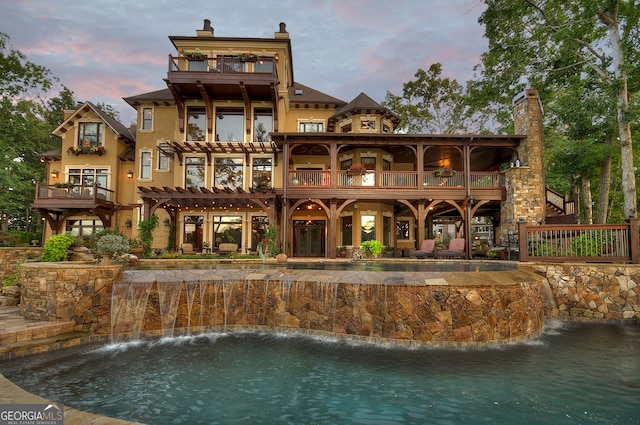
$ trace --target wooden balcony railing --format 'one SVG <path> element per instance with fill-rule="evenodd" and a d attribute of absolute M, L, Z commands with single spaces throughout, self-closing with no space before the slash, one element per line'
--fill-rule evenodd
<path fill-rule="evenodd" d="M 252 62 L 244 62 L 236 57 L 220 57 L 210 58 L 206 57 L 198 58 L 169 56 L 169 72 L 214 72 L 226 74 L 249 73 L 272 74 L 276 74 L 276 63 L 274 58 L 262 58 L 258 61 Z"/>
<path fill-rule="evenodd" d="M 609 225 L 552 225 L 528 226 L 526 222 L 519 223 L 518 229 L 520 261 L 570 261 L 612 263 L 616 262 L 629 263 L 640 263 L 638 223 L 640 219 L 630 219 L 627 224 Z"/>
<path fill-rule="evenodd" d="M 336 186 L 354 188 L 412 188 L 417 189 L 421 187 L 465 187 L 466 173 L 460 172 L 455 175 L 438 177 L 429 172 L 424 172 L 422 185 L 418 186 L 418 173 L 414 171 L 368 171 L 362 172 L 340 171 L 336 175 Z M 289 187 L 305 186 L 332 187 L 331 172 L 326 170 L 293 170 L 288 172 L 288 181 Z M 498 173 L 472 172 L 470 176 L 471 188 L 497 188 L 504 187 L 504 174 Z"/>
<path fill-rule="evenodd" d="M 566 196 L 559 193 L 547 187 L 546 190 L 546 201 L 555 207 L 561 214 L 570 215 L 576 213 L 575 202 L 574 200 L 568 200 Z"/>
<path fill-rule="evenodd" d="M 45 185 L 38 183 L 36 187 L 36 192 L 35 203 L 47 201 L 60 201 L 61 205 L 65 205 L 69 207 L 73 207 L 73 201 L 91 201 L 97 204 L 104 203 L 113 203 L 114 197 L 114 191 L 100 187 L 96 185 L 75 185 L 66 187 L 62 187 L 53 185 Z"/>

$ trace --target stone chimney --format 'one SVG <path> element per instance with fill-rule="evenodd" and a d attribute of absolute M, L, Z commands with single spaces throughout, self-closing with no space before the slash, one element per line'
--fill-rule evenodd
<path fill-rule="evenodd" d="M 505 173 L 505 182 L 507 198 L 501 205 L 500 240 L 505 243 L 508 232 L 517 232 L 517 222 L 525 220 L 529 224 L 541 223 L 545 220 L 546 208 L 546 191 L 545 186 L 544 163 L 543 111 L 538 92 L 534 89 L 528 89 L 513 98 L 514 127 L 516 135 L 526 135 L 527 137 L 521 141 L 513 159 L 515 167 L 508 169 Z"/>
<path fill-rule="evenodd" d="M 196 30 L 196 35 L 199 37 L 213 37 L 214 35 L 214 29 L 211 25 L 211 21 L 208 19 L 204 19 L 204 23 L 203 28 L 202 30 Z"/>
<path fill-rule="evenodd" d="M 274 38 L 289 38 L 289 35 L 287 31 L 286 30 L 286 24 L 283 22 L 282 21 L 279 25 L 279 31 L 274 33 Z"/>

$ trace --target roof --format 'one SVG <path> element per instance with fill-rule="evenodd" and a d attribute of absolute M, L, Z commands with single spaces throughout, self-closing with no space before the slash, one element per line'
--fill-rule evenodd
<path fill-rule="evenodd" d="M 329 120 L 329 129 L 331 130 L 335 124 L 337 122 L 352 115 L 361 114 L 376 114 L 388 119 L 393 123 L 394 127 L 398 125 L 400 121 L 400 117 L 392 111 L 382 106 L 366 94 L 362 92 L 350 102 L 339 109 L 336 112 Z"/>
<path fill-rule="evenodd" d="M 288 90 L 290 103 L 328 104 L 334 105 L 338 108 L 347 103 L 340 99 L 336 98 L 304 85 L 295 82 Z"/>
<path fill-rule="evenodd" d="M 118 138 L 123 140 L 128 143 L 132 144 L 135 143 L 135 134 L 131 128 L 125 126 L 117 120 L 90 102 L 85 102 L 76 108 L 76 112 L 86 108 L 90 109 L 116 134 Z M 58 133 L 65 125 L 65 124 L 74 119 L 75 114 L 71 114 L 55 129 L 52 131 L 52 135 Z"/>
<path fill-rule="evenodd" d="M 162 89 L 137 95 L 124 98 L 122 99 L 135 109 L 138 107 L 141 102 L 161 102 L 165 103 L 174 102 L 174 99 L 169 88 L 164 88 L 166 89 Z"/>

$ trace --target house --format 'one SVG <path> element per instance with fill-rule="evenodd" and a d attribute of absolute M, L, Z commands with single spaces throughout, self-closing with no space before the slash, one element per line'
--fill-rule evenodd
<path fill-rule="evenodd" d="M 156 214 L 161 224 L 154 234 L 154 246 L 159 249 L 176 249 L 185 243 L 199 249 L 208 244 L 214 251 L 222 244 L 237 244 L 240 252 L 254 252 L 270 224 L 278 227 L 278 244 L 289 257 L 336 257 L 337 246 L 359 246 L 362 241 L 376 239 L 407 253 L 432 236 L 437 224 L 453 225 L 456 235 L 466 237 L 470 251 L 473 218 L 483 217 L 493 223 L 496 235 L 503 237 L 521 220 L 540 222 L 545 218 L 545 190 L 542 169 L 542 110 L 536 90 L 528 90 L 514 98 L 515 135 L 457 134 L 397 134 L 398 116 L 363 93 L 347 102 L 320 92 L 295 81 L 290 37 L 283 22 L 272 38 L 244 38 L 216 36 L 208 19 L 195 36 L 169 36 L 175 50 L 168 58 L 166 88 L 124 98 L 138 113 L 135 137 L 88 101 L 69 113 L 55 133 L 62 139 L 62 151 L 42 155 L 52 171 L 47 185 L 39 185 L 34 206 L 47 220 L 47 235 L 64 231 L 90 232 L 102 227 L 116 226 L 134 238 L 138 221 Z M 74 187 L 59 192 L 55 184 L 72 182 Z"/>

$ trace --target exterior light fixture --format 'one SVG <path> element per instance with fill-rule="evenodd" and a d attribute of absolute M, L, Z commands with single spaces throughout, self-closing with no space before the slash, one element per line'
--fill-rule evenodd
<path fill-rule="evenodd" d="M 278 62 L 279 60 L 279 55 L 277 52 L 274 56 L 275 61 Z"/>
<path fill-rule="evenodd" d="M 57 179 L 59 175 L 59 171 L 58 170 L 54 170 L 50 172 L 52 179 Z"/>
<path fill-rule="evenodd" d="M 127 219 L 125 222 L 126 229 L 127 228 L 131 228 L 132 226 L 132 221 L 131 219 Z"/>
<path fill-rule="evenodd" d="M 133 180 L 134 174 L 135 173 L 131 170 L 130 169 L 127 173 L 127 177 L 129 180 Z"/>

